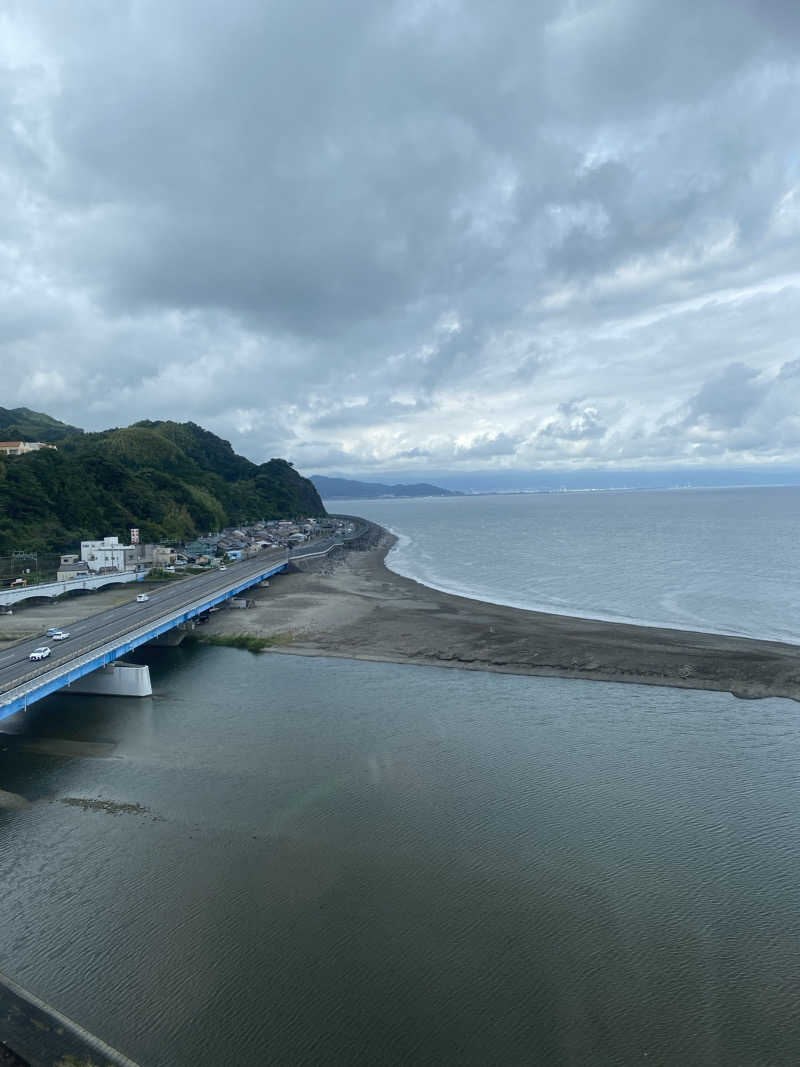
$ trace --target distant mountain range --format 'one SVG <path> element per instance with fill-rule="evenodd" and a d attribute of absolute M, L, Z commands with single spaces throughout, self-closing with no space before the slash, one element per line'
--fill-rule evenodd
<path fill-rule="evenodd" d="M 463 494 L 426 483 L 406 484 L 397 484 L 391 485 L 315 475 L 310 478 L 322 498 L 330 500 L 343 499 L 407 498 L 432 496 L 441 497 L 458 496 Z"/>

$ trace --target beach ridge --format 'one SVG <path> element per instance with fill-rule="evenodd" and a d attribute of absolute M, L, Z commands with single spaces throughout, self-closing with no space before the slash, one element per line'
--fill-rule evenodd
<path fill-rule="evenodd" d="M 442 592 L 388 570 L 384 561 L 396 538 L 374 523 L 358 550 L 337 550 L 336 557 L 294 565 L 291 573 L 272 579 L 269 588 L 256 592 L 250 611 L 217 613 L 205 631 L 214 634 L 241 633 L 270 638 L 280 634 L 282 642 L 265 650 L 277 654 L 333 657 L 508 673 L 725 691 L 749 700 L 775 696 L 800 700 L 800 648 L 775 641 L 606 621 L 519 609 Z"/>

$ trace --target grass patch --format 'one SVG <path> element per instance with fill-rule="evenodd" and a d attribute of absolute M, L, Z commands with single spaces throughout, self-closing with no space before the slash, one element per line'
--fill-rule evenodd
<path fill-rule="evenodd" d="M 294 638 L 292 634 L 286 633 L 275 634 L 270 636 L 259 636 L 248 634 L 207 635 L 194 633 L 192 636 L 198 643 L 243 649 L 253 652 L 259 652 L 267 648 L 291 644 Z"/>

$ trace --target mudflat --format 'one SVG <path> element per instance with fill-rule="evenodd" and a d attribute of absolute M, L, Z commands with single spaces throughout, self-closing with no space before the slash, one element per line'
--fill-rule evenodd
<path fill-rule="evenodd" d="M 595 620 L 517 609 L 443 593 L 393 573 L 384 564 L 394 538 L 376 527 L 372 545 L 365 550 L 338 551 L 338 558 L 297 565 L 308 569 L 279 576 L 253 594 L 254 606 L 247 610 L 218 612 L 205 630 L 211 634 L 247 634 L 281 638 L 270 651 L 283 654 L 336 656 L 518 674 L 553 676 L 726 691 L 743 698 L 785 697 L 800 700 L 800 647 L 776 642 Z"/>

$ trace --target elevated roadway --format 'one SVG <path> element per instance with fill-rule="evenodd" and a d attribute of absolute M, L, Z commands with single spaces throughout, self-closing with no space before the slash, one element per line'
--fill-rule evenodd
<path fill-rule="evenodd" d="M 285 569 L 288 563 L 286 552 L 266 553 L 226 568 L 174 582 L 148 594 L 147 602 L 132 601 L 81 620 L 69 627 L 70 637 L 58 643 L 42 635 L 20 643 L 0 653 L 0 721 L 45 696 L 108 664 L 171 629 Z M 48 645 L 52 650 L 50 658 L 33 662 L 28 658 L 31 651 L 41 645 Z"/>
<path fill-rule="evenodd" d="M 355 540 L 367 530 L 369 524 L 348 519 L 349 525 L 343 533 L 287 551 L 260 552 L 257 556 L 199 575 L 169 583 L 149 594 L 146 602 L 134 601 L 97 613 L 69 626 L 69 637 L 62 641 L 53 641 L 43 635 L 22 642 L 0 652 L 0 720 L 7 718 L 46 696 L 111 663 L 170 630 L 286 569 L 290 560 L 324 554 L 343 542 Z M 51 647 L 51 655 L 42 661 L 30 661 L 29 654 L 41 644 Z"/>

